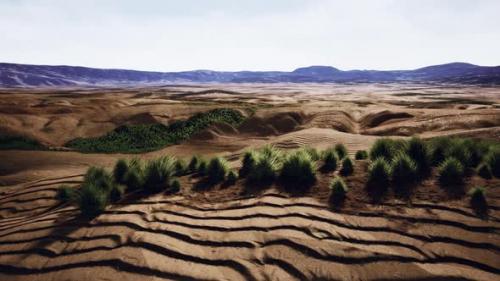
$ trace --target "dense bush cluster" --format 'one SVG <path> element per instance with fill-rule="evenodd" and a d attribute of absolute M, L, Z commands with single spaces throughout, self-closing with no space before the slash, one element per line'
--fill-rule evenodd
<path fill-rule="evenodd" d="M 117 128 L 104 136 L 92 138 L 81 138 L 75 139 L 67 143 L 66 146 L 84 152 L 141 152 L 154 150 L 188 139 L 194 134 L 204 129 L 210 125 L 216 123 L 224 122 L 236 126 L 243 122 L 244 116 L 237 110 L 221 108 L 223 109 L 216 109 L 203 113 L 199 113 L 186 120 L 175 122 L 168 126 L 158 124 L 125 125 Z"/>
<path fill-rule="evenodd" d="M 1 135 L 0 136 L 0 150 L 8 150 L 12 149 L 25 150 L 43 150 L 48 149 L 45 147 L 37 141 L 23 136 Z"/>
<path fill-rule="evenodd" d="M 74 188 L 67 186 L 61 186 L 57 192 L 56 197 L 59 201 L 64 202 L 72 203 L 78 206 L 83 216 L 88 217 L 93 217 L 104 211 L 107 205 L 118 200 L 122 199 L 125 194 L 136 191 L 141 191 L 147 194 L 156 193 L 164 191 L 171 192 L 178 192 L 180 189 L 180 183 L 176 178 L 176 167 L 177 159 L 170 156 L 165 156 L 143 163 L 140 159 L 136 158 L 129 160 L 121 159 L 117 161 L 111 173 L 100 167 L 90 167 L 85 174 L 82 184 L 78 187 Z"/>

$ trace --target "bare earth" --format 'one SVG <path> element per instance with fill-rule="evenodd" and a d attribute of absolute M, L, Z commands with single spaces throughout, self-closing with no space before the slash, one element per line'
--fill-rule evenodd
<path fill-rule="evenodd" d="M 424 181 L 409 203 L 392 197 L 381 205 L 371 205 L 363 189 L 368 161 L 355 161 L 355 174 L 345 179 L 350 188 L 345 208 L 340 211 L 329 209 L 327 202 L 329 182 L 336 173 L 324 175 L 306 196 L 292 197 L 275 187 L 258 194 L 242 194 L 243 184 L 200 191 L 191 189 L 199 178 L 187 176 L 181 178 L 182 192 L 176 195 L 161 194 L 146 198 L 126 198 L 92 221 L 83 221 L 74 206 L 61 205 L 53 198 L 58 186 L 64 183 L 77 186 L 89 165 L 100 165 L 110 168 L 118 158 L 140 157 L 146 159 L 168 154 L 187 159 L 194 154 L 225 156 L 235 168 L 240 165 L 239 157 L 246 148 L 273 144 L 285 150 L 307 145 L 321 149 L 343 142 L 351 155 L 360 149 L 367 149 L 379 136 L 404 137 L 416 135 L 426 138 L 442 135 L 451 135 L 500 140 L 500 88 L 430 85 L 388 84 L 341 85 L 337 84 L 219 84 L 205 85 L 113 89 L 0 90 L 0 133 L 25 135 L 55 149 L 50 151 L 0 151 L 0 233 L 0 280 L 362 280 L 500 280 L 500 179 L 487 180 L 474 176 L 468 179 L 467 187 L 488 186 L 489 220 L 479 219 L 470 208 L 468 198 L 448 198 L 433 180 Z M 77 137 L 99 136 L 123 124 L 160 123 L 169 124 L 174 120 L 187 118 L 195 113 L 221 107 L 238 108 L 245 114 L 255 113 L 238 128 L 216 124 L 186 142 L 157 151 L 136 155 L 114 154 L 84 154 L 62 148 L 66 142 Z"/>

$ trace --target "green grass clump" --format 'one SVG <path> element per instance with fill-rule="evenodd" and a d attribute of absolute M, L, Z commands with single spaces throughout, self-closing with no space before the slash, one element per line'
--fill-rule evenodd
<path fill-rule="evenodd" d="M 418 178 L 417 165 L 414 160 L 404 153 L 401 153 L 395 156 L 391 162 L 391 169 L 392 181 L 394 184 L 394 188 L 397 194 L 402 195 L 408 195 L 410 192 L 410 186 L 416 182 Z"/>
<path fill-rule="evenodd" d="M 175 173 L 175 158 L 169 156 L 165 156 L 149 161 L 145 170 L 145 176 L 144 189 L 151 193 L 155 193 L 160 192 L 169 188 L 174 177 Z"/>
<path fill-rule="evenodd" d="M 488 212 L 488 204 L 485 195 L 486 191 L 484 187 L 475 187 L 469 191 L 470 197 L 470 203 L 471 207 L 475 212 L 478 215 L 482 217 L 486 216 Z"/>
<path fill-rule="evenodd" d="M 415 162 L 417 172 L 420 177 L 429 175 L 431 168 L 431 154 L 428 148 L 428 144 L 422 140 L 416 137 L 409 139 L 406 152 L 409 157 Z"/>
<path fill-rule="evenodd" d="M 459 186 L 463 184 L 464 178 L 464 167 L 461 162 L 457 159 L 452 157 L 447 157 L 442 163 L 439 167 L 438 171 L 439 175 L 439 183 L 444 187 Z"/>
<path fill-rule="evenodd" d="M 226 183 L 228 185 L 234 185 L 236 182 L 238 178 L 238 174 L 234 171 L 232 170 L 230 171 L 229 172 L 227 176 Z"/>
<path fill-rule="evenodd" d="M 71 187 L 67 185 L 61 185 L 58 189 L 56 195 L 56 199 L 61 202 L 65 203 L 67 202 L 71 202 L 75 200 L 77 195 L 76 189 Z"/>
<path fill-rule="evenodd" d="M 323 153 L 323 163 L 322 170 L 326 171 L 327 172 L 336 170 L 337 168 L 338 157 L 336 152 L 334 148 L 327 148 Z"/>
<path fill-rule="evenodd" d="M 430 146 L 431 160 L 433 166 L 438 166 L 445 160 L 446 156 L 446 152 L 451 143 L 451 139 L 446 137 L 439 137 L 437 138 L 431 139 L 429 143 Z"/>
<path fill-rule="evenodd" d="M 216 157 L 211 159 L 208 165 L 207 169 L 208 181 L 213 184 L 215 184 L 221 182 L 225 180 L 226 176 L 230 169 L 229 167 L 229 163 L 223 158 L 219 157 Z"/>
<path fill-rule="evenodd" d="M 101 167 L 97 167 L 91 166 L 93 167 L 88 168 L 83 180 L 83 185 L 92 185 L 102 190 L 106 193 L 109 193 L 115 185 L 114 180 L 112 175 L 103 168 Z"/>
<path fill-rule="evenodd" d="M 283 161 L 283 156 L 282 152 L 278 149 L 272 146 L 266 146 L 258 151 L 257 161 L 253 170 L 250 171 L 247 176 L 247 184 L 266 185 L 272 183 L 276 179 L 278 171 L 281 169 Z"/>
<path fill-rule="evenodd" d="M 285 157 L 281 171 L 280 178 L 288 190 L 293 192 L 296 191 L 303 191 L 308 189 L 316 180 L 316 168 L 315 163 L 309 154 L 301 150 L 293 152 Z"/>
<path fill-rule="evenodd" d="M 187 174 L 189 172 L 188 167 L 186 163 L 183 159 L 177 159 L 175 163 L 175 175 L 178 176 L 183 176 Z"/>
<path fill-rule="evenodd" d="M 174 179 L 171 184 L 170 191 L 172 193 L 176 193 L 180 192 L 181 188 L 181 185 L 178 179 Z"/>
<path fill-rule="evenodd" d="M 200 160 L 199 156 L 195 156 L 197 155 L 193 156 L 192 157 L 188 165 L 188 169 L 190 173 L 196 173 L 198 170 L 198 168 Z"/>
<path fill-rule="evenodd" d="M 114 202 L 118 201 L 124 197 L 126 190 L 127 187 L 123 185 L 115 184 L 109 193 L 109 201 Z"/>
<path fill-rule="evenodd" d="M 240 168 L 239 173 L 240 177 L 244 177 L 248 175 L 248 173 L 254 169 L 256 165 L 258 157 L 258 153 L 255 151 L 246 151 L 244 154 L 242 162 L 242 167 Z"/>
<path fill-rule="evenodd" d="M 370 164 L 368 172 L 368 179 L 366 188 L 370 196 L 376 201 L 380 200 L 387 192 L 390 183 L 391 175 L 391 169 L 389 164 L 384 157 L 381 157 L 376 159 Z"/>
<path fill-rule="evenodd" d="M 374 160 L 382 157 L 389 161 L 394 157 L 397 151 L 394 140 L 386 138 L 380 138 L 382 139 L 377 139 L 370 149 L 369 155 L 371 160 Z"/>
<path fill-rule="evenodd" d="M 197 169 L 197 173 L 201 176 L 203 176 L 207 175 L 208 165 L 208 161 L 200 157 L 199 162 Z"/>
<path fill-rule="evenodd" d="M 337 206 L 342 205 L 346 197 L 346 195 L 349 189 L 344 181 L 341 177 L 338 177 L 334 178 L 330 185 L 330 195 L 329 199 L 330 203 L 331 203 Z"/>
<path fill-rule="evenodd" d="M 321 159 L 321 156 L 317 149 L 312 147 L 307 146 L 303 148 L 306 153 L 309 154 L 309 155 L 313 161 L 317 161 Z"/>
<path fill-rule="evenodd" d="M 121 184 L 125 184 L 126 178 L 126 176 L 129 170 L 129 165 L 127 161 L 123 159 L 119 159 L 115 164 L 113 171 L 113 175 L 115 182 Z"/>
<path fill-rule="evenodd" d="M 486 157 L 486 162 L 489 166 L 491 170 L 492 175 L 498 178 L 500 178 L 500 148 L 495 148 L 491 150 Z"/>
<path fill-rule="evenodd" d="M 355 159 L 358 160 L 363 160 L 368 158 L 368 153 L 364 150 L 358 150 L 355 155 Z"/>
<path fill-rule="evenodd" d="M 457 159 L 462 164 L 464 168 L 471 167 L 472 167 L 471 154 L 468 148 L 461 139 L 453 139 L 446 151 L 445 154 L 446 158 L 452 157 L 453 158 Z"/>
<path fill-rule="evenodd" d="M 8 150 L 12 149 L 21 150 L 43 150 L 47 149 L 46 147 L 41 144 L 37 141 L 23 136 L 1 135 L 0 136 L 0 150 Z"/>
<path fill-rule="evenodd" d="M 342 162 L 342 166 L 339 172 L 340 172 L 341 175 L 346 176 L 350 175 L 353 173 L 354 169 L 352 159 L 351 161 L 350 157 L 345 157 Z"/>
<path fill-rule="evenodd" d="M 477 169 L 477 174 L 481 177 L 485 179 L 491 179 L 492 177 L 492 172 L 490 167 L 487 163 L 483 163 L 479 165 Z"/>
<path fill-rule="evenodd" d="M 89 218 L 95 217 L 105 210 L 108 203 L 108 198 L 109 194 L 101 188 L 90 182 L 86 183 L 85 182 L 79 190 L 78 195 L 76 198 L 76 203 L 79 208 L 82 215 Z"/>
<path fill-rule="evenodd" d="M 121 126 L 103 136 L 92 138 L 77 138 L 67 143 L 66 146 L 84 152 L 130 152 L 135 153 L 156 150 L 168 145 L 175 144 L 187 139 L 198 132 L 215 123 L 227 123 L 236 127 L 243 122 L 245 118 L 238 110 L 220 108 L 202 113 L 198 113 L 186 120 L 178 121 L 166 126 L 162 124 L 151 124 L 129 125 Z"/>
<path fill-rule="evenodd" d="M 144 186 L 145 177 L 144 172 L 144 166 L 143 162 L 139 159 L 137 158 L 133 158 L 135 159 L 130 160 L 128 164 L 128 170 L 124 178 L 124 182 L 123 184 L 127 186 L 127 191 L 134 191 L 142 189 Z"/>
<path fill-rule="evenodd" d="M 334 148 L 336 152 L 339 159 L 340 160 L 347 156 L 347 148 L 341 143 L 337 143 Z"/>

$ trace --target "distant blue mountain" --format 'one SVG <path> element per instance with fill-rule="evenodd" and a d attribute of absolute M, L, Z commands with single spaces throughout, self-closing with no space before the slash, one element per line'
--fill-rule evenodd
<path fill-rule="evenodd" d="M 241 71 L 233 72 L 202 70 L 175 72 L 156 72 L 114 69 L 102 69 L 72 66 L 26 65 L 22 64 L 0 63 L 0 87 L 77 86 L 110 86 L 133 85 L 153 85 L 179 83 L 272 83 L 285 82 L 296 83 L 307 82 L 326 83 L 330 82 L 347 83 L 367 83 L 376 82 L 380 83 L 401 82 L 433 82 L 467 84 L 494 85 L 500 85 L 500 66 L 492 67 L 481 66 L 465 63 L 452 63 L 425 67 L 413 70 L 382 71 L 372 70 L 357 70 L 343 71 L 330 66 L 313 66 L 299 68 L 291 72 L 275 71 Z"/>

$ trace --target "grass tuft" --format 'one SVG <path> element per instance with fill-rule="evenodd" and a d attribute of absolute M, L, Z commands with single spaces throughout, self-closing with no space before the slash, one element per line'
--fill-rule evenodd
<path fill-rule="evenodd" d="M 323 163 L 322 170 L 326 172 L 328 172 L 336 170 L 337 168 L 338 157 L 336 152 L 334 148 L 327 148 L 323 153 Z"/>
<path fill-rule="evenodd" d="M 337 143 L 334 148 L 337 154 L 339 160 L 340 160 L 344 159 L 347 155 L 347 148 L 341 143 Z"/>
<path fill-rule="evenodd" d="M 229 163 L 223 158 L 219 157 L 216 157 L 211 159 L 208 165 L 207 170 L 208 180 L 211 184 L 215 184 L 221 182 L 225 180 L 226 176 L 230 169 L 229 167 Z"/>
<path fill-rule="evenodd" d="M 395 192 L 399 195 L 410 195 L 410 188 L 413 184 L 417 182 L 418 178 L 417 165 L 414 160 L 407 155 L 408 154 L 400 153 L 396 156 L 395 156 L 391 162 L 391 170 L 392 180 L 394 187 Z"/>
<path fill-rule="evenodd" d="M 469 191 L 470 197 L 470 203 L 471 207 L 479 217 L 486 217 L 488 212 L 488 205 L 485 194 L 487 190 L 483 187 L 475 187 Z"/>
<path fill-rule="evenodd" d="M 338 177 L 334 178 L 330 185 L 330 195 L 329 199 L 330 203 L 337 207 L 342 205 L 345 200 L 346 196 L 346 195 L 349 189 L 344 181 L 341 177 Z"/>
<path fill-rule="evenodd" d="M 440 185 L 444 187 L 448 187 L 461 186 L 464 181 L 464 167 L 461 162 L 457 159 L 452 157 L 447 157 L 439 167 L 438 171 L 439 175 L 439 181 Z"/>
<path fill-rule="evenodd" d="M 284 161 L 280 176 L 281 181 L 283 182 L 287 190 L 291 192 L 301 192 L 309 189 L 316 180 L 316 168 L 315 163 L 311 157 L 308 153 L 302 150 L 297 150 L 288 155 L 287 156 Z"/>
<path fill-rule="evenodd" d="M 145 178 L 144 189 L 151 193 L 155 193 L 163 191 L 170 187 L 170 186 L 175 174 L 175 158 L 169 156 L 165 156 L 149 161 L 145 170 Z"/>
<path fill-rule="evenodd" d="M 381 157 L 376 159 L 370 164 L 368 172 L 368 179 L 366 187 L 369 194 L 374 201 L 378 201 L 387 193 L 390 182 L 391 174 L 391 169 L 389 164 L 384 157 Z"/>
<path fill-rule="evenodd" d="M 350 157 L 345 157 L 342 162 L 342 167 L 339 172 L 343 176 L 347 176 L 352 174 L 354 170 L 353 163 Z"/>
<path fill-rule="evenodd" d="M 363 160 L 368 158 L 368 153 L 364 150 L 358 150 L 355 155 L 355 159 L 358 160 Z"/>
<path fill-rule="evenodd" d="M 76 189 L 71 187 L 67 185 L 62 185 L 57 189 L 56 198 L 57 200 L 63 203 L 75 201 L 77 194 Z"/>

